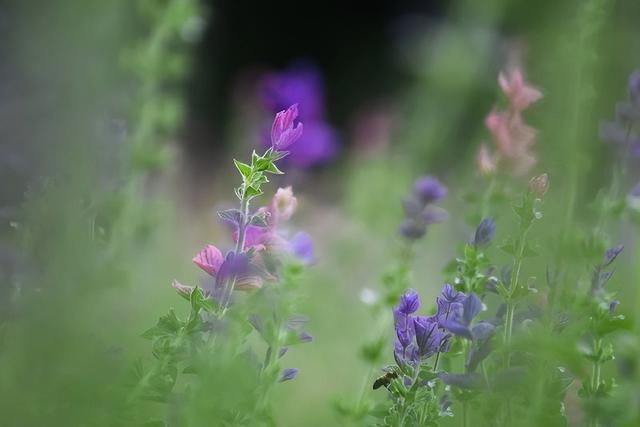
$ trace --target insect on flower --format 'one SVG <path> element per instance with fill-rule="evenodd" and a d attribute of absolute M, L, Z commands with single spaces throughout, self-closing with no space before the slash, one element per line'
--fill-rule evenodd
<path fill-rule="evenodd" d="M 398 371 L 393 367 L 388 367 L 384 369 L 385 373 L 374 381 L 373 390 L 376 390 L 382 387 L 388 388 L 392 381 L 399 377 Z"/>

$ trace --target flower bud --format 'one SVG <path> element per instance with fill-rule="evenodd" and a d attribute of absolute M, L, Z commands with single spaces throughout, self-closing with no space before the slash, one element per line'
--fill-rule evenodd
<path fill-rule="evenodd" d="M 275 216 L 276 220 L 288 220 L 294 214 L 297 207 L 297 200 L 292 191 L 292 186 L 278 189 L 272 200 L 271 209 L 272 212 Z"/>
<path fill-rule="evenodd" d="M 486 176 L 492 175 L 496 170 L 496 164 L 494 160 L 490 154 L 488 149 L 486 145 L 482 144 L 480 147 L 476 156 L 476 165 L 481 175 Z"/>
<path fill-rule="evenodd" d="M 548 189 L 549 185 L 549 181 L 548 174 L 544 173 L 544 174 L 533 177 L 529 182 L 529 190 L 533 193 L 540 198 L 544 196 Z"/>
<path fill-rule="evenodd" d="M 285 150 L 302 136 L 303 130 L 303 125 L 299 121 L 294 128 L 294 123 L 298 115 L 298 107 L 296 103 L 287 109 L 277 113 L 272 126 L 271 134 L 272 146 L 274 150 L 279 151 Z"/>

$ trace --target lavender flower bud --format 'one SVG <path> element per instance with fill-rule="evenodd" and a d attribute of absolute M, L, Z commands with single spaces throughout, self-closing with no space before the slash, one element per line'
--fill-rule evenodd
<path fill-rule="evenodd" d="M 298 370 L 299 369 L 293 368 L 287 368 L 283 370 L 281 375 L 280 382 L 288 381 L 293 379 L 297 376 Z"/>
<path fill-rule="evenodd" d="M 603 266 L 607 266 L 611 264 L 622 251 L 623 251 L 624 247 L 623 245 L 618 245 L 616 246 L 608 249 L 605 253 L 604 262 Z"/>
<path fill-rule="evenodd" d="M 285 150 L 302 136 L 303 130 L 303 125 L 299 121 L 294 128 L 294 123 L 298 115 L 298 105 L 294 104 L 287 109 L 277 113 L 272 126 L 271 135 L 271 141 L 273 149 L 277 151 Z"/>
<path fill-rule="evenodd" d="M 429 176 L 425 176 L 417 179 L 414 185 L 414 193 L 422 200 L 424 204 L 436 202 L 440 200 L 446 196 L 448 191 L 447 189 L 437 178 Z"/>
<path fill-rule="evenodd" d="M 402 313 L 407 314 L 411 314 L 415 312 L 419 309 L 420 305 L 420 299 L 418 293 L 414 290 L 410 290 L 401 296 L 399 305 L 398 310 Z"/>
<path fill-rule="evenodd" d="M 399 231 L 401 235 L 410 240 L 417 240 L 424 236 L 426 232 L 426 225 L 419 223 L 413 219 L 407 219 L 399 226 Z"/>
<path fill-rule="evenodd" d="M 481 221 L 475 232 L 475 235 L 473 241 L 474 246 L 481 247 L 487 246 L 493 239 L 495 235 L 496 229 L 496 224 L 492 218 L 486 218 Z"/>

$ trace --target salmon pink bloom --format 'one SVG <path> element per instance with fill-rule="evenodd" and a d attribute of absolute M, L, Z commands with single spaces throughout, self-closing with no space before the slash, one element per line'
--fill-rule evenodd
<path fill-rule="evenodd" d="M 515 111 L 520 112 L 524 110 L 530 105 L 542 98 L 542 93 L 537 89 L 527 84 L 524 80 L 522 72 L 519 68 L 515 68 L 508 73 L 508 75 L 502 72 L 498 75 L 498 82 L 502 90 L 509 100 L 511 106 Z"/>
<path fill-rule="evenodd" d="M 193 262 L 210 275 L 215 276 L 219 270 L 221 266 L 224 261 L 224 257 L 219 249 L 212 245 L 206 245 L 192 260 Z"/>

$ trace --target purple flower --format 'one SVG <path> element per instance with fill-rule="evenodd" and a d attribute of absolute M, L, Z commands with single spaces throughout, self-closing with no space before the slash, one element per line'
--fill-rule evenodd
<path fill-rule="evenodd" d="M 472 321 L 482 309 L 482 303 L 475 293 L 471 293 L 465 298 L 463 303 L 456 306 L 457 309 L 455 315 L 450 315 L 443 321 L 441 321 L 441 326 L 453 334 L 459 336 L 472 340 L 474 337 L 472 332 L 469 328 Z M 451 304 L 452 307 L 455 304 Z"/>
<path fill-rule="evenodd" d="M 408 218 L 403 221 L 399 227 L 399 233 L 406 238 L 410 240 L 417 240 L 421 238 L 425 235 L 426 231 L 426 224 L 423 223 L 411 218 Z"/>
<path fill-rule="evenodd" d="M 411 314 L 415 312 L 419 309 L 420 305 L 420 299 L 418 293 L 414 290 L 410 290 L 401 296 L 399 305 L 397 310 L 405 314 Z"/>
<path fill-rule="evenodd" d="M 405 214 L 405 219 L 399 227 L 399 233 L 406 238 L 410 240 L 416 240 L 421 238 L 425 235 L 428 225 L 444 222 L 448 216 L 447 210 L 431 205 L 446 196 L 447 190 L 436 178 L 428 176 L 424 176 L 415 181 L 412 194 L 403 201 L 403 206 Z"/>
<path fill-rule="evenodd" d="M 283 370 L 280 378 L 280 382 L 283 382 L 288 381 L 293 379 L 297 376 L 298 372 L 298 369 L 294 368 L 287 368 Z"/>
<path fill-rule="evenodd" d="M 287 109 L 281 111 L 276 114 L 272 127 L 271 134 L 271 143 L 274 150 L 279 151 L 285 150 L 302 136 L 303 132 L 303 124 L 298 122 L 296 126 L 293 125 L 298 115 L 298 104 L 294 104 Z"/>
<path fill-rule="evenodd" d="M 635 198 L 640 198 L 640 182 L 638 182 L 632 189 L 629 194 L 630 197 Z"/>
<path fill-rule="evenodd" d="M 417 316 L 414 320 L 414 327 L 419 354 L 421 358 L 427 358 L 441 350 L 448 337 L 439 327 L 437 319 L 434 317 Z"/>
<path fill-rule="evenodd" d="M 625 246 L 621 245 L 617 245 L 617 246 L 608 249 L 605 253 L 603 267 L 606 266 L 610 265 L 623 250 Z"/>
<path fill-rule="evenodd" d="M 465 300 L 466 296 L 464 293 L 456 291 L 450 284 L 445 284 L 442 290 L 441 295 L 437 297 L 436 301 L 437 305 L 437 312 L 436 317 L 440 323 L 447 321 L 451 317 L 456 317 L 463 311 L 462 304 Z"/>
<path fill-rule="evenodd" d="M 338 138 L 335 131 L 326 121 L 324 111 L 323 87 L 321 74 L 315 67 L 308 65 L 298 65 L 280 73 L 269 74 L 262 79 L 260 91 L 265 105 L 270 111 L 277 111 L 296 103 L 299 107 L 300 118 L 304 123 L 304 133 L 297 144 L 290 148 L 290 154 L 287 160 L 293 165 L 302 168 L 310 167 L 327 162 L 335 157 L 338 151 Z"/>
<path fill-rule="evenodd" d="M 487 246 L 493 239 L 495 235 L 496 229 L 496 224 L 492 218 L 484 218 L 481 222 L 477 228 L 474 235 L 473 244 L 474 246 L 481 247 Z"/>
<path fill-rule="evenodd" d="M 437 178 L 430 176 L 424 176 L 416 179 L 414 186 L 414 193 L 421 199 L 424 204 L 433 203 L 443 199 L 447 194 L 448 190 Z"/>
<path fill-rule="evenodd" d="M 397 308 L 394 311 L 394 321 L 396 333 L 397 338 L 401 345 L 406 348 L 412 341 L 415 336 L 415 331 L 413 321 L 413 317 L 409 314 L 404 313 Z"/>
<path fill-rule="evenodd" d="M 311 237 L 308 233 L 302 232 L 298 232 L 289 240 L 288 244 L 290 253 L 297 258 L 303 263 L 307 265 L 311 264 L 315 261 L 314 254 L 314 250 L 313 241 Z"/>
<path fill-rule="evenodd" d="M 447 352 L 449 348 L 449 334 L 444 331 L 439 323 L 437 316 L 426 317 L 422 316 L 412 316 L 418 309 L 420 305 L 418 294 L 414 290 L 410 290 L 401 296 L 399 304 L 394 310 L 394 322 L 397 339 L 394 345 L 394 357 L 399 366 L 414 366 L 423 360 L 438 352 Z M 454 300 L 459 295 L 453 295 Z M 451 292 L 446 295 L 451 296 Z"/>

